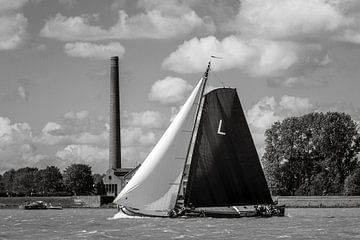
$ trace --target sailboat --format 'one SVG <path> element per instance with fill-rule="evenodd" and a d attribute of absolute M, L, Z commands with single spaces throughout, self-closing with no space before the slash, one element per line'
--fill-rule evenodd
<path fill-rule="evenodd" d="M 211 58 L 206 71 L 180 110 L 158 142 L 131 179 L 114 200 L 119 210 L 128 215 L 156 217 L 178 217 L 182 216 L 195 217 L 239 217 L 262 216 L 283 216 L 285 207 L 274 205 L 244 114 L 236 90 L 231 88 L 219 88 L 204 94 L 206 85 L 211 67 Z"/>

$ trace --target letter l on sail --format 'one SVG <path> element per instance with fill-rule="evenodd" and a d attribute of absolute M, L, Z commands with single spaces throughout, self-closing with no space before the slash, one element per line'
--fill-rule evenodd
<path fill-rule="evenodd" d="M 222 120 L 219 121 L 219 122 L 217 134 L 222 135 L 226 135 L 226 133 L 221 131 L 222 124 Z"/>

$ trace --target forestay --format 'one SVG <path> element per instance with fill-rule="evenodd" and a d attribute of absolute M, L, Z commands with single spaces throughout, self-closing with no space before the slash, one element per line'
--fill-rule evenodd
<path fill-rule="evenodd" d="M 125 187 L 119 194 L 113 202 L 137 213 L 154 216 L 167 216 L 168 212 L 174 208 L 180 183 L 187 152 L 191 139 L 191 135 L 193 128 L 197 105 L 200 100 L 200 94 L 203 82 L 203 79 L 201 79 L 177 115 L 163 135 L 141 166 Z"/>

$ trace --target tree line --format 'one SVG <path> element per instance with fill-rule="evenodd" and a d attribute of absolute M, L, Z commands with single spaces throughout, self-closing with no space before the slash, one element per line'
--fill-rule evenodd
<path fill-rule="evenodd" d="M 273 195 L 360 195 L 360 165 L 359 161 L 360 141 L 360 136 L 357 125 L 348 114 L 335 112 L 322 113 L 316 112 L 297 117 L 290 117 L 274 123 L 265 133 L 266 138 L 265 143 L 265 152 L 262 158 L 262 162 L 269 186 Z"/>
<path fill-rule="evenodd" d="M 6 172 L 2 175 L 0 175 L 0 197 L 27 196 L 60 196 L 83 195 L 101 195 L 105 194 L 105 189 L 102 180 L 103 175 L 97 174 L 92 174 L 91 166 L 84 164 L 72 164 L 66 168 L 62 174 L 59 168 L 54 166 L 49 166 L 44 169 L 33 168 L 29 167 L 21 168 L 16 170 L 12 169 Z"/>

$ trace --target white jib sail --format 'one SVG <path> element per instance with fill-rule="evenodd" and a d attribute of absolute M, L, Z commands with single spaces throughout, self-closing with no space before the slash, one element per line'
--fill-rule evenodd
<path fill-rule="evenodd" d="M 203 79 L 201 79 L 175 118 L 138 170 L 125 187 L 119 194 L 113 202 L 119 205 L 124 206 L 136 212 L 148 215 L 159 216 L 167 216 L 168 211 L 174 208 L 181 179 L 181 177 L 186 158 L 187 151 L 191 140 L 191 132 L 193 127 L 198 101 L 200 100 L 199 95 Z"/>

